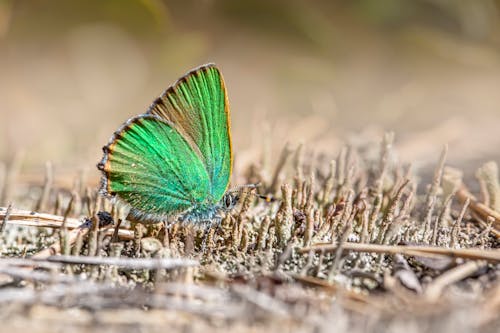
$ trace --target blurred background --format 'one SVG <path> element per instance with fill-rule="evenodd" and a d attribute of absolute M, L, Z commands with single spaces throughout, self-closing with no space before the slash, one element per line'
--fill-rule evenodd
<path fill-rule="evenodd" d="M 336 155 L 342 144 L 356 144 L 366 139 L 378 143 L 384 131 L 394 131 L 400 158 L 423 166 L 435 163 L 444 144 L 449 143 L 449 162 L 463 168 L 479 166 L 486 159 L 500 160 L 500 0 L 351 0 L 347 1 L 245 0 L 164 1 L 160 0 L 80 0 L 25 1 L 0 0 L 0 160 L 6 161 L 23 152 L 23 169 L 43 168 L 45 161 L 52 161 L 56 168 L 86 168 L 97 178 L 96 162 L 101 158 L 101 148 L 112 134 L 128 117 L 145 112 L 150 103 L 175 80 L 193 67 L 208 62 L 217 62 L 225 77 L 231 103 L 234 147 L 237 158 L 251 160 L 264 148 L 271 152 L 280 149 L 287 141 L 293 144 L 304 142 L 320 152 Z"/>

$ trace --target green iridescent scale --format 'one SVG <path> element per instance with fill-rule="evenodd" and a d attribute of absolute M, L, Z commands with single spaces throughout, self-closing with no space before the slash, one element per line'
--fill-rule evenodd
<path fill-rule="evenodd" d="M 232 159 L 229 108 L 224 81 L 218 69 L 210 63 L 193 70 L 180 79 L 152 104 L 147 113 L 130 119 L 112 136 L 108 145 L 103 148 L 104 155 L 98 167 L 103 173 L 101 192 L 107 195 L 115 196 L 131 206 L 131 211 L 137 219 L 157 221 L 175 215 L 181 215 L 183 220 L 192 222 L 203 221 L 215 217 L 219 208 L 219 203 L 227 190 L 231 173 Z"/>

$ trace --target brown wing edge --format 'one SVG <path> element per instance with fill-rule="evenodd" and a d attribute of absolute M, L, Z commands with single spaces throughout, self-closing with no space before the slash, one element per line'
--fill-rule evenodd
<path fill-rule="evenodd" d="M 185 82 L 187 79 L 189 77 L 196 74 L 201 71 L 205 71 L 209 68 L 216 68 L 220 72 L 214 63 L 208 63 L 199 66 L 191 70 L 182 76 L 178 79 L 164 91 L 160 96 L 156 98 L 148 108 L 145 114 L 151 114 L 154 110 L 156 106 L 163 103 L 163 99 L 168 95 L 175 92 L 175 90 L 179 84 Z"/>
<path fill-rule="evenodd" d="M 219 72 L 219 74 L 221 82 L 221 86 L 224 92 L 225 104 L 225 110 L 227 126 L 228 135 L 229 147 L 230 161 L 229 178 L 228 183 L 226 186 L 226 192 L 229 187 L 231 181 L 231 177 L 233 169 L 233 149 L 232 145 L 231 124 L 231 115 L 229 103 L 229 100 L 225 83 L 224 79 L 221 72 L 216 68 Z"/>

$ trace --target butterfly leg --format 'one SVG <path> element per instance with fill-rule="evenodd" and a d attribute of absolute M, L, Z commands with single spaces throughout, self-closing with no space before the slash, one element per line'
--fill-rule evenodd
<path fill-rule="evenodd" d="M 212 229 L 212 225 L 209 225 L 208 227 L 204 229 L 204 233 L 201 246 L 201 252 L 203 253 L 206 251 L 209 237 Z M 212 234 L 215 235 L 216 233 L 216 229 L 215 232 Z"/>

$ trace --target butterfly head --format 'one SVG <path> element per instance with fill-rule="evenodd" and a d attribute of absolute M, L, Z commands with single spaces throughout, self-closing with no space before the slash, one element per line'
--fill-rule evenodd
<path fill-rule="evenodd" d="M 241 191 L 232 190 L 225 193 L 220 202 L 222 210 L 227 211 L 231 211 L 238 203 L 241 197 Z"/>
<path fill-rule="evenodd" d="M 266 202 L 270 202 L 275 200 L 274 198 L 270 198 L 266 196 L 260 195 L 252 191 L 257 188 L 261 184 L 248 184 L 246 185 L 241 185 L 231 189 L 225 193 L 220 202 L 220 206 L 222 210 L 226 211 L 230 211 L 237 205 L 241 198 L 244 192 L 249 192 L 250 194 L 262 199 L 266 199 Z"/>

